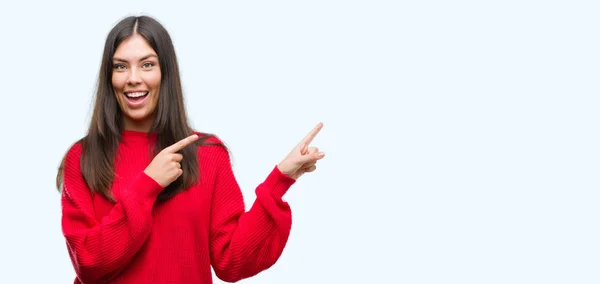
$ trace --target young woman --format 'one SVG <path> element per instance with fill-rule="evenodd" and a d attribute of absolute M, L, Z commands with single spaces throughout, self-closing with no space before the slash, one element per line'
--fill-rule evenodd
<path fill-rule="evenodd" d="M 309 145 L 322 126 L 321 122 L 274 168 L 256 189 L 256 200 L 250 210 L 246 212 L 241 191 L 232 171 L 228 151 L 217 137 L 192 130 L 187 121 L 175 51 L 169 34 L 160 23 L 149 17 L 127 17 L 116 25 L 107 36 L 101 65 L 93 114 L 87 135 L 69 149 L 59 168 L 57 184 L 62 196 L 62 228 L 71 260 L 76 273 L 75 283 L 211 283 L 211 265 L 219 279 L 233 282 L 252 276 L 272 266 L 282 254 L 291 229 L 291 210 L 282 197 L 301 175 L 316 170 L 316 162 L 325 155 Z"/>

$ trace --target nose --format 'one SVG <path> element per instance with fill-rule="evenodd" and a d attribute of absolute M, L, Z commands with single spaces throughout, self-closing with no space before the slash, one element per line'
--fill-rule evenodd
<path fill-rule="evenodd" d="M 141 83 L 141 78 L 139 74 L 139 71 L 135 68 L 131 68 L 129 74 L 127 81 L 128 84 L 133 85 L 137 85 L 137 84 Z"/>

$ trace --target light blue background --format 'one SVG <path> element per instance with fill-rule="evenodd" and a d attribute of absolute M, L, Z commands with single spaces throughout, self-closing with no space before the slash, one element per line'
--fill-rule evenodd
<path fill-rule="evenodd" d="M 293 209 L 294 222 L 288 246 L 276 266 L 244 283 L 600 283 L 599 178 L 600 164 L 599 105 L 599 5 L 593 1 L 320 1 L 184 1 L 104 1 L 100 4 L 80 1 L 15 1 L 1 4 L 0 15 L 1 144 L 0 253 L 0 283 L 72 283 L 74 275 L 61 232 L 59 195 L 53 187 L 57 164 L 70 144 L 84 135 L 90 117 L 91 101 L 106 33 L 123 16 L 142 13 L 157 17 L 171 33 L 178 53 L 190 118 L 198 130 L 217 133 L 232 149 L 235 171 L 249 207 L 254 200 L 254 189 L 274 166 L 320 120 L 325 125 L 314 144 L 328 154 L 315 173 L 302 177 L 286 196 Z"/>

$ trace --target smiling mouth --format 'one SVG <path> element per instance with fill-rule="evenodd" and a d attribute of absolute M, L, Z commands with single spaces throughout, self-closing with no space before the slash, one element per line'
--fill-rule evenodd
<path fill-rule="evenodd" d="M 125 95 L 129 101 L 135 102 L 143 100 L 144 98 L 148 96 L 149 92 L 146 92 L 143 91 L 139 92 L 125 92 Z"/>

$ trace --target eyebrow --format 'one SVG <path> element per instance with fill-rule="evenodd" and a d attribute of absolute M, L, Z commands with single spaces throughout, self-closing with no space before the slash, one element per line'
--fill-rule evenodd
<path fill-rule="evenodd" d="M 149 54 L 145 56 L 144 56 L 138 60 L 141 61 L 142 61 L 147 59 L 151 57 L 155 57 L 157 58 L 158 56 L 154 54 Z M 127 60 L 116 57 L 113 57 L 113 60 L 116 61 L 123 62 L 127 62 Z"/>

